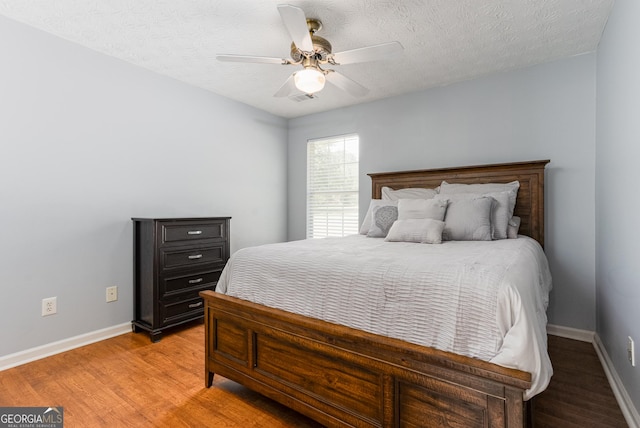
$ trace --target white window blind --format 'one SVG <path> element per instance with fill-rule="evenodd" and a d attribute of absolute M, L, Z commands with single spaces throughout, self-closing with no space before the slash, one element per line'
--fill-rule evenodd
<path fill-rule="evenodd" d="M 307 148 L 307 238 L 317 238 L 333 236 L 342 236 L 358 233 L 359 148 L 359 135 L 349 135 L 308 141 Z"/>

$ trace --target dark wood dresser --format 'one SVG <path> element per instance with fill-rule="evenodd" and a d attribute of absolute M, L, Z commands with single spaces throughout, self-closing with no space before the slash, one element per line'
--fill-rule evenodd
<path fill-rule="evenodd" d="M 204 304 L 198 293 L 203 290 L 213 290 L 230 255 L 229 234 L 230 217 L 212 217 L 208 218 L 133 218 L 134 262 L 134 319 L 132 323 L 133 332 L 148 331 L 152 342 L 160 341 L 163 330 L 204 317 Z"/>

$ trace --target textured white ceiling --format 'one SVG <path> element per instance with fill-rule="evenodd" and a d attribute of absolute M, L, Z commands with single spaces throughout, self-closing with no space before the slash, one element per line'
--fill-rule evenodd
<path fill-rule="evenodd" d="M 405 50 L 393 59 L 334 67 L 340 72 L 370 89 L 366 97 L 356 98 L 329 85 L 314 99 L 300 102 L 272 96 L 297 67 L 269 64 L 225 63 L 215 60 L 216 54 L 240 54 L 287 58 L 291 42 L 276 7 L 286 0 L 0 0 L 0 14 L 101 52 L 284 117 L 290 118 L 443 85 L 484 75 L 528 66 L 595 50 L 614 0 L 291 0 L 287 2 L 303 9 L 307 17 L 320 19 L 325 27 L 317 34 L 331 41 L 334 53 L 390 41 L 400 41 Z"/>

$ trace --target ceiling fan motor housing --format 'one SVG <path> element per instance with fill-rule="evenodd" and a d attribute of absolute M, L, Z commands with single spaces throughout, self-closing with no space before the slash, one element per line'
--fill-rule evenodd
<path fill-rule="evenodd" d="M 314 34 L 322 28 L 322 24 L 319 20 L 307 18 L 306 20 L 313 46 L 313 50 L 315 54 L 315 59 L 322 61 L 326 61 L 327 56 L 332 53 L 332 47 L 329 41 Z M 291 57 L 296 62 L 300 61 L 304 58 L 304 54 L 293 42 L 291 45 Z"/>
<path fill-rule="evenodd" d="M 318 36 L 312 35 L 311 37 L 316 58 L 321 61 L 325 61 L 327 57 L 332 51 L 332 47 L 328 40 Z M 291 58 L 296 62 L 300 61 L 304 56 L 301 50 L 293 43 L 291 45 Z"/>

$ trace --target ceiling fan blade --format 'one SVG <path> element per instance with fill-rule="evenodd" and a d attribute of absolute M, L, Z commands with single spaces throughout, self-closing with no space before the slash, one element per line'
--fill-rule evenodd
<path fill-rule="evenodd" d="M 293 75 L 291 75 L 279 89 L 274 95 L 274 97 L 286 97 L 293 93 L 297 91 L 295 84 Z"/>
<path fill-rule="evenodd" d="M 385 57 L 402 51 L 403 47 L 398 41 L 385 43 L 346 51 L 336 53 L 332 55 L 334 62 L 338 64 L 347 64 L 364 62 L 382 59 Z"/>
<path fill-rule="evenodd" d="M 227 62 L 233 62 L 256 63 L 281 64 L 286 64 L 289 62 L 287 60 L 280 58 L 267 57 L 257 56 L 253 56 L 235 55 L 232 54 L 228 55 L 217 55 L 216 58 L 217 60 Z"/>
<path fill-rule="evenodd" d="M 308 27 L 304 11 L 298 7 L 286 4 L 282 4 L 277 6 L 284 24 L 287 29 L 292 40 L 299 49 L 306 52 L 313 52 L 313 46 Z"/>
<path fill-rule="evenodd" d="M 368 89 L 351 79 L 338 72 L 332 71 L 326 75 L 327 81 L 339 88 L 356 97 L 361 97 L 367 95 L 369 91 Z"/>

